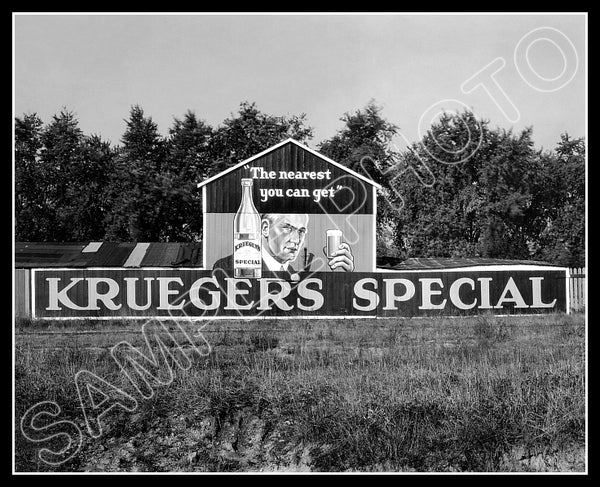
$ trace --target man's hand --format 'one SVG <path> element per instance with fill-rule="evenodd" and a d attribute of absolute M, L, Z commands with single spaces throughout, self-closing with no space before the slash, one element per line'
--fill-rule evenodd
<path fill-rule="evenodd" d="M 334 270 L 339 267 L 346 272 L 350 272 L 354 270 L 354 259 L 350 248 L 348 244 L 342 243 L 337 251 L 333 253 L 328 263 L 331 269 Z"/>

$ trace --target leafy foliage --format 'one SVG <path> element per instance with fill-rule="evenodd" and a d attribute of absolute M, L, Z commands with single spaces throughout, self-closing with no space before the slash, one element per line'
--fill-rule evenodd
<path fill-rule="evenodd" d="M 554 153 L 549 153 L 544 157 L 542 175 L 540 186 L 540 192 L 543 203 L 539 218 L 542 222 L 543 226 L 536 248 L 536 254 L 539 258 L 558 263 L 562 265 L 578 267 L 584 265 L 585 259 L 585 143 L 583 138 L 572 139 L 569 135 L 565 133 L 558 144 Z"/>
<path fill-rule="evenodd" d="M 343 164 L 355 171 L 363 174 L 383 186 L 384 197 L 377 199 L 377 255 L 385 255 L 398 252 L 394 238 L 395 224 L 397 216 L 388 203 L 393 193 L 390 190 L 390 169 L 394 166 L 397 155 L 392 148 L 392 141 L 399 128 L 386 120 L 381 116 L 382 108 L 372 99 L 364 108 L 351 113 L 346 113 L 341 119 L 345 126 L 335 135 L 319 145 L 319 151 L 330 158 Z"/>
<path fill-rule="evenodd" d="M 531 198 L 530 186 L 534 177 L 532 162 L 535 157 L 530 129 L 515 137 L 510 131 L 490 130 L 487 121 L 478 121 L 469 111 L 452 116 L 445 114 L 432 128 L 420 144 L 415 144 L 407 158 L 410 164 L 416 158 L 429 168 L 436 181 L 430 186 L 419 185 L 407 178 L 399 182 L 406 206 L 400 217 L 398 238 L 409 256 L 440 256 L 449 257 L 469 255 L 490 257 L 527 258 L 527 211 Z M 442 144 L 454 146 L 461 149 L 449 153 Z M 466 132 L 475 135 L 466 139 Z"/>
<path fill-rule="evenodd" d="M 165 165 L 162 172 L 165 195 L 162 218 L 163 222 L 162 236 L 163 240 L 186 241 L 195 241 L 200 240 L 202 233 L 202 210 L 201 195 L 196 189 L 197 183 L 209 175 L 212 158 L 209 145 L 213 137 L 214 130 L 192 112 L 188 111 L 182 120 L 176 118 L 172 127 L 169 131 L 170 136 L 167 142 L 167 152 L 165 160 Z"/>
<path fill-rule="evenodd" d="M 359 172 L 363 171 L 383 186 L 378 199 L 377 228 L 378 255 L 390 255 L 400 257 L 486 257 L 546 260 L 560 265 L 585 266 L 585 145 L 583 139 L 572 139 L 565 133 L 554 152 L 541 153 L 534 148 L 531 127 L 515 135 L 511 130 L 491 129 L 487 120 L 478 120 L 471 111 L 452 114 L 444 113 L 430 128 L 422 140 L 400 153 L 392 142 L 399 129 L 382 118 L 380 107 L 371 101 L 365 109 L 344 116 L 345 127 L 337 134 L 320 145 L 321 152 Z"/>
<path fill-rule="evenodd" d="M 123 145 L 119 150 L 114 162 L 114 169 L 111 175 L 110 196 L 112 210 L 107 219 L 107 236 L 109 240 L 158 241 L 160 232 L 160 219 L 163 202 L 163 179 L 161 173 L 161 167 L 166 152 L 165 143 L 158 131 L 157 124 L 149 117 L 145 117 L 142 108 L 137 105 L 131 108 L 130 117 L 126 122 L 127 128 L 122 138 Z"/>
<path fill-rule="evenodd" d="M 282 116 L 278 117 L 265 114 L 257 109 L 255 103 L 242 102 L 237 115 L 225 120 L 222 126 L 215 131 L 210 143 L 210 152 L 213 158 L 210 174 L 211 176 L 288 138 L 293 138 L 302 143 L 312 136 L 312 128 L 305 126 L 306 120 L 305 114 L 288 117 Z"/>
<path fill-rule="evenodd" d="M 488 126 L 490 121 L 478 120 L 471 111 L 442 115 L 419 141 L 401 151 L 393 144 L 400 128 L 383 117 L 383 108 L 372 99 L 364 108 L 342 115 L 343 128 L 316 147 L 321 153 L 378 182 L 382 187 L 377 199 L 377 254 L 401 257 L 493 257 L 543 260 L 566 266 L 585 266 L 585 140 L 564 133 L 554 150 L 542 152 L 534 148 L 532 127 L 517 133 Z M 15 187 L 16 239 L 23 241 L 199 241 L 202 237 L 202 208 L 197 183 L 289 137 L 304 142 L 312 137 L 312 128 L 306 124 L 306 115 L 274 116 L 261 112 L 254 103 L 242 102 L 237 112 L 213 128 L 191 111 L 174 120 L 166 138 L 159 133 L 157 124 L 137 104 L 131 108 L 120 144 L 113 147 L 96 135 L 84 135 L 73 112 L 64 109 L 45 126 L 35 112 L 15 119 Z"/>
<path fill-rule="evenodd" d="M 27 114 L 15 120 L 15 201 L 16 223 L 15 233 L 18 239 L 29 241 L 42 240 L 46 235 L 47 229 L 43 226 L 46 221 L 44 214 L 45 207 L 44 200 L 44 192 L 40 191 L 42 172 L 42 164 L 39 156 L 42 145 L 42 133 L 43 121 L 35 114 Z"/>

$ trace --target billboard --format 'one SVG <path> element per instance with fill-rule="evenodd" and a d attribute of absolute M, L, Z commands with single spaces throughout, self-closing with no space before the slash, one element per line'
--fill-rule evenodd
<path fill-rule="evenodd" d="M 262 278 L 263 273 L 282 272 L 292 276 L 299 272 L 375 272 L 375 213 L 377 184 L 294 141 L 287 141 L 232 168 L 202 183 L 204 216 L 204 268 L 209 269 L 222 269 L 236 277 Z"/>
<path fill-rule="evenodd" d="M 330 272 L 300 273 L 298 280 L 287 280 L 272 276 L 257 279 L 233 277 L 223 272 L 198 269 L 81 269 L 33 270 L 32 275 L 34 318 L 131 318 L 156 317 L 171 318 L 188 317 L 201 318 L 224 317 L 285 317 L 294 316 L 317 317 L 361 316 L 368 317 L 408 317 L 438 315 L 466 315 L 488 312 L 496 314 L 518 314 L 566 311 L 566 270 L 553 268 L 531 268 L 501 270 L 490 268 L 463 270 L 361 273 L 357 272 L 334 273 Z"/>

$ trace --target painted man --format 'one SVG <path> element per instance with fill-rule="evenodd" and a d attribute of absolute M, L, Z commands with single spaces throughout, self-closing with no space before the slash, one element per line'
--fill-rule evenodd
<path fill-rule="evenodd" d="M 307 233 L 309 217 L 307 214 L 262 214 L 261 219 L 262 259 L 263 274 L 267 272 L 275 273 L 287 279 L 294 279 L 299 271 L 308 270 L 305 262 L 299 266 L 295 263 L 302 249 Z M 354 258 L 348 244 L 341 243 L 338 250 L 332 254 L 327 263 L 331 270 L 340 269 L 347 272 L 354 271 Z M 233 256 L 230 255 L 215 262 L 213 269 L 219 268 L 228 273 L 233 267 Z"/>

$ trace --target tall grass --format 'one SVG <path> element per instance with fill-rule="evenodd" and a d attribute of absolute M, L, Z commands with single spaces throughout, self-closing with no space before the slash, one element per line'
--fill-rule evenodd
<path fill-rule="evenodd" d="M 584 376 L 584 320 L 582 316 L 547 315 L 526 317 L 500 317 L 484 316 L 460 319 L 436 318 L 413 320 L 306 320 L 212 323 L 202 331 L 213 350 L 207 357 L 195 356 L 193 368 L 177 371 L 174 382 L 157 390 L 152 399 L 140 401 L 135 426 L 128 421 L 130 414 L 118 410 L 104 419 L 111 426 L 105 436 L 126 436 L 141 432 L 155 418 L 183 414 L 195 418 L 208 415 L 222 422 L 238 410 L 262 418 L 268 431 L 285 426 L 285 442 L 310 446 L 311 469 L 319 471 L 372 470 L 405 471 L 497 471 L 506 467 L 502 460 L 516 447 L 533 453 L 584 444 L 585 417 Z M 16 402 L 17 420 L 29 406 L 42 400 L 54 400 L 63 407 L 63 417 L 82 422 L 73 377 L 79 369 L 89 370 L 126 390 L 131 388 L 106 350 L 90 349 L 101 341 L 106 344 L 106 336 L 53 342 L 56 351 L 38 348 L 41 338 L 31 334 L 17 340 L 16 367 Z M 48 468 L 35 460 L 36 449 L 17 434 L 17 469 L 32 470 Z M 76 470 L 83 460 L 81 456 L 60 468 Z M 141 346 L 143 339 L 132 331 L 131 342 Z"/>

